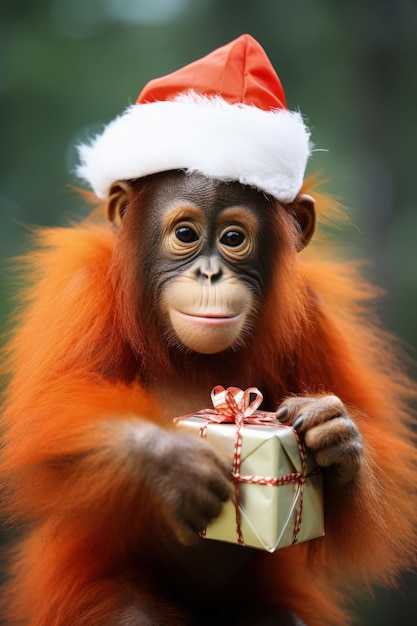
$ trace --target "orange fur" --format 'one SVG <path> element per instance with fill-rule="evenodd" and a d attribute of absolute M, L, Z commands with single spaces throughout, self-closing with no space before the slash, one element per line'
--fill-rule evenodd
<path fill-rule="evenodd" d="M 369 311 L 376 293 L 361 277 L 355 264 L 330 260 L 314 247 L 296 256 L 289 251 L 294 234 L 283 212 L 277 213 L 276 228 L 282 244 L 273 284 L 253 334 L 240 352 L 227 357 L 223 369 L 212 357 L 175 361 L 179 374 L 158 345 L 154 353 L 139 354 L 144 340 L 140 327 L 130 331 L 136 310 L 119 295 L 115 272 L 122 267 L 128 277 L 134 271 L 125 246 L 117 248 L 115 235 L 97 215 L 71 228 L 39 230 L 35 235 L 37 247 L 23 259 L 29 284 L 23 292 L 22 309 L 16 320 L 16 330 L 5 348 L 5 372 L 9 379 L 4 401 L 1 473 L 5 502 L 10 520 L 28 529 L 16 553 L 4 597 L 8 623 L 29 626 L 84 626 L 109 623 L 109 615 L 126 601 L 145 604 L 160 590 L 143 575 L 140 563 L 152 549 L 159 516 L 150 503 L 142 500 L 131 477 L 136 477 L 131 455 L 132 429 L 146 419 L 171 429 L 171 419 L 161 414 L 159 404 L 147 388 L 146 364 L 165 378 L 185 388 L 202 379 L 206 385 L 222 384 L 255 385 L 263 391 L 271 409 L 287 394 L 335 393 L 349 407 L 365 441 L 366 469 L 353 485 L 338 486 L 328 479 L 325 493 L 326 538 L 269 554 L 257 553 L 256 575 L 240 573 L 241 584 L 248 575 L 260 596 L 298 614 L 310 626 L 342 626 L 350 621 L 342 606 L 341 587 L 393 582 L 399 571 L 415 563 L 416 481 L 416 455 L 409 404 L 417 394 L 404 372 L 390 336 L 381 331 Z M 157 624 L 185 624 L 176 607 L 161 602 Z M 132 348 L 132 332 L 136 332 L 136 353 Z M 215 379 L 218 372 L 231 380 Z M 339 214 L 334 204 L 328 213 Z"/>

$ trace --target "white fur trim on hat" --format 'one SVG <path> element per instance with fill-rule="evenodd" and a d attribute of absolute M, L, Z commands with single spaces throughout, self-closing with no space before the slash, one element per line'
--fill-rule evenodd
<path fill-rule="evenodd" d="M 300 190 L 311 148 L 308 131 L 299 113 L 281 109 L 265 111 L 253 106 L 241 104 L 229 104 L 219 96 L 207 97 L 191 92 L 177 97 L 174 101 L 162 101 L 132 105 L 121 115 L 107 125 L 103 133 L 95 137 L 89 145 L 83 144 L 79 146 L 80 164 L 77 169 L 77 174 L 91 185 L 96 195 L 103 200 L 107 198 L 112 184 L 118 180 L 129 180 L 160 172 L 177 169 L 199 172 L 207 176 L 224 181 L 235 181 L 258 188 L 284 202 L 291 202 Z"/>

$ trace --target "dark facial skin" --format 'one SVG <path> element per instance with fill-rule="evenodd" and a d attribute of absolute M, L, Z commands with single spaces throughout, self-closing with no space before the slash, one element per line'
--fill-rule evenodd
<path fill-rule="evenodd" d="M 163 328 L 170 344 L 180 344 L 190 350 L 207 354 L 217 353 L 239 344 L 252 324 L 270 276 L 272 240 L 268 217 L 273 209 L 270 198 L 257 190 L 234 183 L 220 182 L 195 173 L 169 172 L 147 178 L 137 207 L 129 198 L 139 182 L 124 190 L 128 200 L 113 217 L 113 223 L 118 222 L 121 230 L 126 226 L 139 244 L 137 253 L 141 256 L 147 303 L 158 303 L 154 310 L 159 310 Z M 141 219 L 135 218 L 134 212 L 139 212 Z"/>
<path fill-rule="evenodd" d="M 146 205 L 151 206 L 154 219 L 151 226 L 153 230 L 152 237 L 154 241 L 161 237 L 160 225 L 165 222 L 166 213 L 181 207 L 184 214 L 184 221 L 191 216 L 191 221 L 202 222 L 202 233 L 195 233 L 201 236 L 201 243 L 196 248 L 190 247 L 190 254 L 177 254 L 162 251 L 161 258 L 162 265 L 161 272 L 174 273 L 191 265 L 199 255 L 207 259 L 214 256 L 220 259 L 234 271 L 241 273 L 241 278 L 255 291 L 264 289 L 267 282 L 270 268 L 270 257 L 268 244 L 267 215 L 272 209 L 270 199 L 261 192 L 234 182 L 226 183 L 205 177 L 197 173 L 189 175 L 182 172 L 170 172 L 158 175 L 159 183 L 146 198 Z M 245 227 L 248 220 L 253 220 L 256 231 L 256 241 L 253 241 L 253 251 L 250 255 L 232 256 L 227 254 L 226 246 L 231 248 L 239 243 L 239 237 L 227 236 L 224 248 L 218 245 L 227 224 Z M 236 214 L 222 220 L 222 216 L 233 207 Z M 201 217 L 193 214 L 193 207 L 202 213 Z M 187 238 L 187 233 L 182 233 L 183 240 Z M 242 230 L 236 227 L 233 232 Z M 195 230 L 192 223 L 190 227 Z"/>

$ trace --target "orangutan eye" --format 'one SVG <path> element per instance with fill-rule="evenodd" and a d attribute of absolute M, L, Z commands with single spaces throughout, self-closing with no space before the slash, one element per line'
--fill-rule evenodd
<path fill-rule="evenodd" d="M 241 232 L 236 230 L 230 230 L 223 234 L 220 240 L 221 244 L 222 244 L 228 247 L 236 247 L 240 246 L 244 243 L 245 239 L 245 235 Z"/>
<path fill-rule="evenodd" d="M 197 241 L 199 237 L 198 236 L 194 229 L 188 226 L 181 226 L 175 230 L 175 235 L 177 239 L 183 243 L 193 243 Z"/>

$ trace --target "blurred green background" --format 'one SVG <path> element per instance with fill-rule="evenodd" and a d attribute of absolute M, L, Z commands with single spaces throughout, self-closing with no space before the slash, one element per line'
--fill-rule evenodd
<path fill-rule="evenodd" d="M 72 216 L 80 214 L 80 202 L 67 185 L 78 183 L 74 173 L 77 142 L 90 137 L 134 101 L 143 85 L 150 79 L 172 71 L 247 31 L 264 46 L 284 85 L 289 108 L 301 110 L 311 128 L 316 151 L 308 171 L 320 170 L 331 179 L 328 187 L 353 210 L 354 224 L 339 236 L 340 246 L 347 246 L 355 256 L 371 258 L 370 276 L 388 292 L 379 310 L 384 321 L 406 344 L 408 353 L 414 357 L 417 345 L 417 203 L 415 199 L 417 127 L 417 0 L 351 0 L 345 3 L 329 0 L 0 0 L 0 96 L 1 100 L 0 199 L 1 222 L 0 233 L 0 322 L 4 328 L 7 315 L 12 309 L 10 275 L 5 259 L 22 251 L 28 234 L 24 224 L 63 224 Z M 365 626 L 415 625 L 417 621 L 417 576 L 405 576 L 398 591 L 376 590 L 373 600 L 358 602 L 359 616 L 356 623 Z"/>

